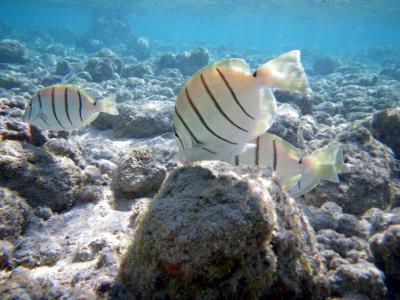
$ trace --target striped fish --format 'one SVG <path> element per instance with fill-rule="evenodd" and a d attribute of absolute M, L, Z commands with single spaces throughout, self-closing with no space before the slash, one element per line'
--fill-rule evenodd
<path fill-rule="evenodd" d="M 118 111 L 115 107 L 115 95 L 110 96 L 102 100 L 97 101 L 85 91 L 80 88 L 68 85 L 53 85 L 55 86 L 46 87 L 38 91 L 34 97 L 30 101 L 23 116 L 23 121 L 34 125 L 40 128 L 55 131 L 66 131 L 83 127 L 89 124 L 96 119 L 100 112 L 104 112 L 114 115 L 118 115 Z"/>
<path fill-rule="evenodd" d="M 339 182 L 338 174 L 348 172 L 347 168 L 343 161 L 342 146 L 336 143 L 332 143 L 309 154 L 301 150 L 296 148 L 278 136 L 269 133 L 265 133 L 255 140 L 256 147 L 240 155 L 235 156 L 234 160 L 228 160 L 231 164 L 238 165 L 244 165 L 268 167 L 277 172 L 282 188 L 294 197 L 300 196 L 312 190 L 323 179 L 334 182 Z"/>
<path fill-rule="evenodd" d="M 174 131 L 179 150 L 179 159 L 184 162 L 199 160 L 221 160 L 242 153 L 256 146 L 249 142 L 269 129 L 275 120 L 277 107 L 276 100 L 271 88 L 276 88 L 305 93 L 311 93 L 304 71 L 300 62 L 300 51 L 295 50 L 278 57 L 260 66 L 255 72 L 251 72 L 246 62 L 240 59 L 230 59 L 217 62 L 207 66 L 194 75 L 184 86 L 177 98 L 174 116 Z"/>

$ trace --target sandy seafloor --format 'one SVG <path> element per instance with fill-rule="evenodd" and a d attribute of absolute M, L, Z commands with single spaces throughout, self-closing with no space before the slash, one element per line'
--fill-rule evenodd
<path fill-rule="evenodd" d="M 121 261 L 130 244 L 134 243 L 138 217 L 153 200 L 163 180 L 177 165 L 173 158 L 177 151 L 172 130 L 172 116 L 175 98 L 190 75 L 209 62 L 231 57 L 240 57 L 248 61 L 253 69 L 267 60 L 290 49 L 276 47 L 241 50 L 215 45 L 189 44 L 178 47 L 155 41 L 137 40 L 132 52 L 122 45 L 107 47 L 93 43 L 80 48 L 43 33 L 33 38 L 10 35 L 0 42 L 0 265 L 0 299 L 89 299 L 102 298 L 123 299 L 128 293 L 117 279 Z M 398 299 L 400 279 L 400 179 L 397 160 L 400 156 L 400 100 L 400 50 L 393 47 L 372 47 L 356 50 L 342 57 L 314 49 L 302 49 L 302 59 L 314 94 L 309 98 L 281 91 L 276 92 L 279 108 L 279 117 L 271 130 L 297 146 L 304 144 L 298 139 L 301 131 L 306 150 L 310 151 L 335 139 L 345 144 L 345 161 L 351 168 L 351 174 L 340 175 L 340 184 L 324 182 L 304 197 L 296 199 L 314 230 L 313 242 L 323 265 L 319 271 L 327 287 L 324 296 L 348 299 Z M 58 83 L 74 84 L 86 89 L 98 99 L 116 92 L 120 117 L 102 115 L 88 127 L 68 133 L 56 133 L 32 129 L 20 120 L 27 102 L 39 88 Z M 175 295 L 171 286 L 164 295 Z M 212 293 L 202 298 L 213 299 Z"/>

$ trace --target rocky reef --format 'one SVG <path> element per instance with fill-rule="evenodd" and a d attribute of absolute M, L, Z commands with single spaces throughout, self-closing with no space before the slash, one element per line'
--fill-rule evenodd
<path fill-rule="evenodd" d="M 294 199 L 282 192 L 279 182 L 269 170 L 233 167 L 220 162 L 203 162 L 181 166 L 175 161 L 176 147 L 172 131 L 174 100 L 186 80 L 197 70 L 211 62 L 232 56 L 233 51 L 250 63 L 253 68 L 265 62 L 266 58 L 281 53 L 281 49 L 259 49 L 256 53 L 210 45 L 189 45 L 179 48 L 157 41 L 150 41 L 134 34 L 124 19 L 98 17 L 81 37 L 67 34 L 68 28 L 54 28 L 48 32 L 17 40 L 6 27 L 0 27 L 8 36 L 0 42 L 0 291 L 1 299 L 327 299 L 396 299 L 400 297 L 399 252 L 400 208 L 399 129 L 400 85 L 397 62 L 369 63 L 375 54 L 392 56 L 393 51 L 383 49 L 364 49 L 359 61 L 305 49 L 305 66 L 314 93 L 308 97 L 277 90 L 278 116 L 270 131 L 304 150 L 311 151 L 337 140 L 344 145 L 344 158 L 351 171 L 341 175 L 339 183 L 324 182 L 303 197 Z M 80 86 L 99 99 L 115 93 L 120 116 L 101 115 L 92 125 L 73 132 L 47 132 L 22 122 L 21 118 L 28 99 L 44 85 L 66 83 Z M 66 41 L 55 37 L 64 30 Z"/>

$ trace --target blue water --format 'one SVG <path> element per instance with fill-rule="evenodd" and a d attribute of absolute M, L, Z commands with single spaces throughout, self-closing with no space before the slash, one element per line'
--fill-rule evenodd
<path fill-rule="evenodd" d="M 83 33 L 90 25 L 92 16 L 101 14 L 106 16 L 125 15 L 135 33 L 148 39 L 161 41 L 179 46 L 184 43 L 193 44 L 214 44 L 245 49 L 257 47 L 286 48 L 312 48 L 340 54 L 350 50 L 365 47 L 400 46 L 400 1 L 389 0 L 373 1 L 340 0 L 260 1 L 205 1 L 113 1 L 111 5 L 106 1 L 4 1 L 0 2 L 0 21 L 21 32 L 53 26 L 67 26 L 77 34 Z"/>

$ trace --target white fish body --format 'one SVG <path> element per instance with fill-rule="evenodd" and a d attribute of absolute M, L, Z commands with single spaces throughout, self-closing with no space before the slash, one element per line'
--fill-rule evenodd
<path fill-rule="evenodd" d="M 197 73 L 185 84 L 177 98 L 174 117 L 174 130 L 181 160 L 186 161 L 224 159 L 254 148 L 249 142 L 269 129 L 275 120 L 277 107 L 275 98 L 271 89 L 273 87 L 307 93 L 310 92 L 307 80 L 300 62 L 300 52 L 296 50 L 287 53 L 259 67 L 253 74 L 246 62 L 240 59 L 230 59 L 214 63 L 202 69 Z"/>
<path fill-rule="evenodd" d="M 307 155 L 303 150 L 298 149 L 278 136 L 269 133 L 265 133 L 255 140 L 256 147 L 240 155 L 238 155 L 232 160 L 225 160 L 233 165 L 244 165 L 268 167 L 277 172 L 279 178 L 283 189 L 294 197 L 300 196 L 312 190 L 323 179 L 335 182 L 339 181 L 337 174 L 348 172 L 347 166 L 343 163 L 342 145 L 336 143 L 332 143 Z"/>
<path fill-rule="evenodd" d="M 57 131 L 66 131 L 80 128 L 86 126 L 96 119 L 100 112 L 106 112 L 114 115 L 118 115 L 118 111 L 115 107 L 115 96 L 111 96 L 99 101 L 95 101 L 87 92 L 80 88 L 68 85 L 57 85 L 46 87 L 38 91 L 36 95 L 31 99 L 26 109 L 23 117 L 23 121 L 34 125 L 42 129 Z"/>

